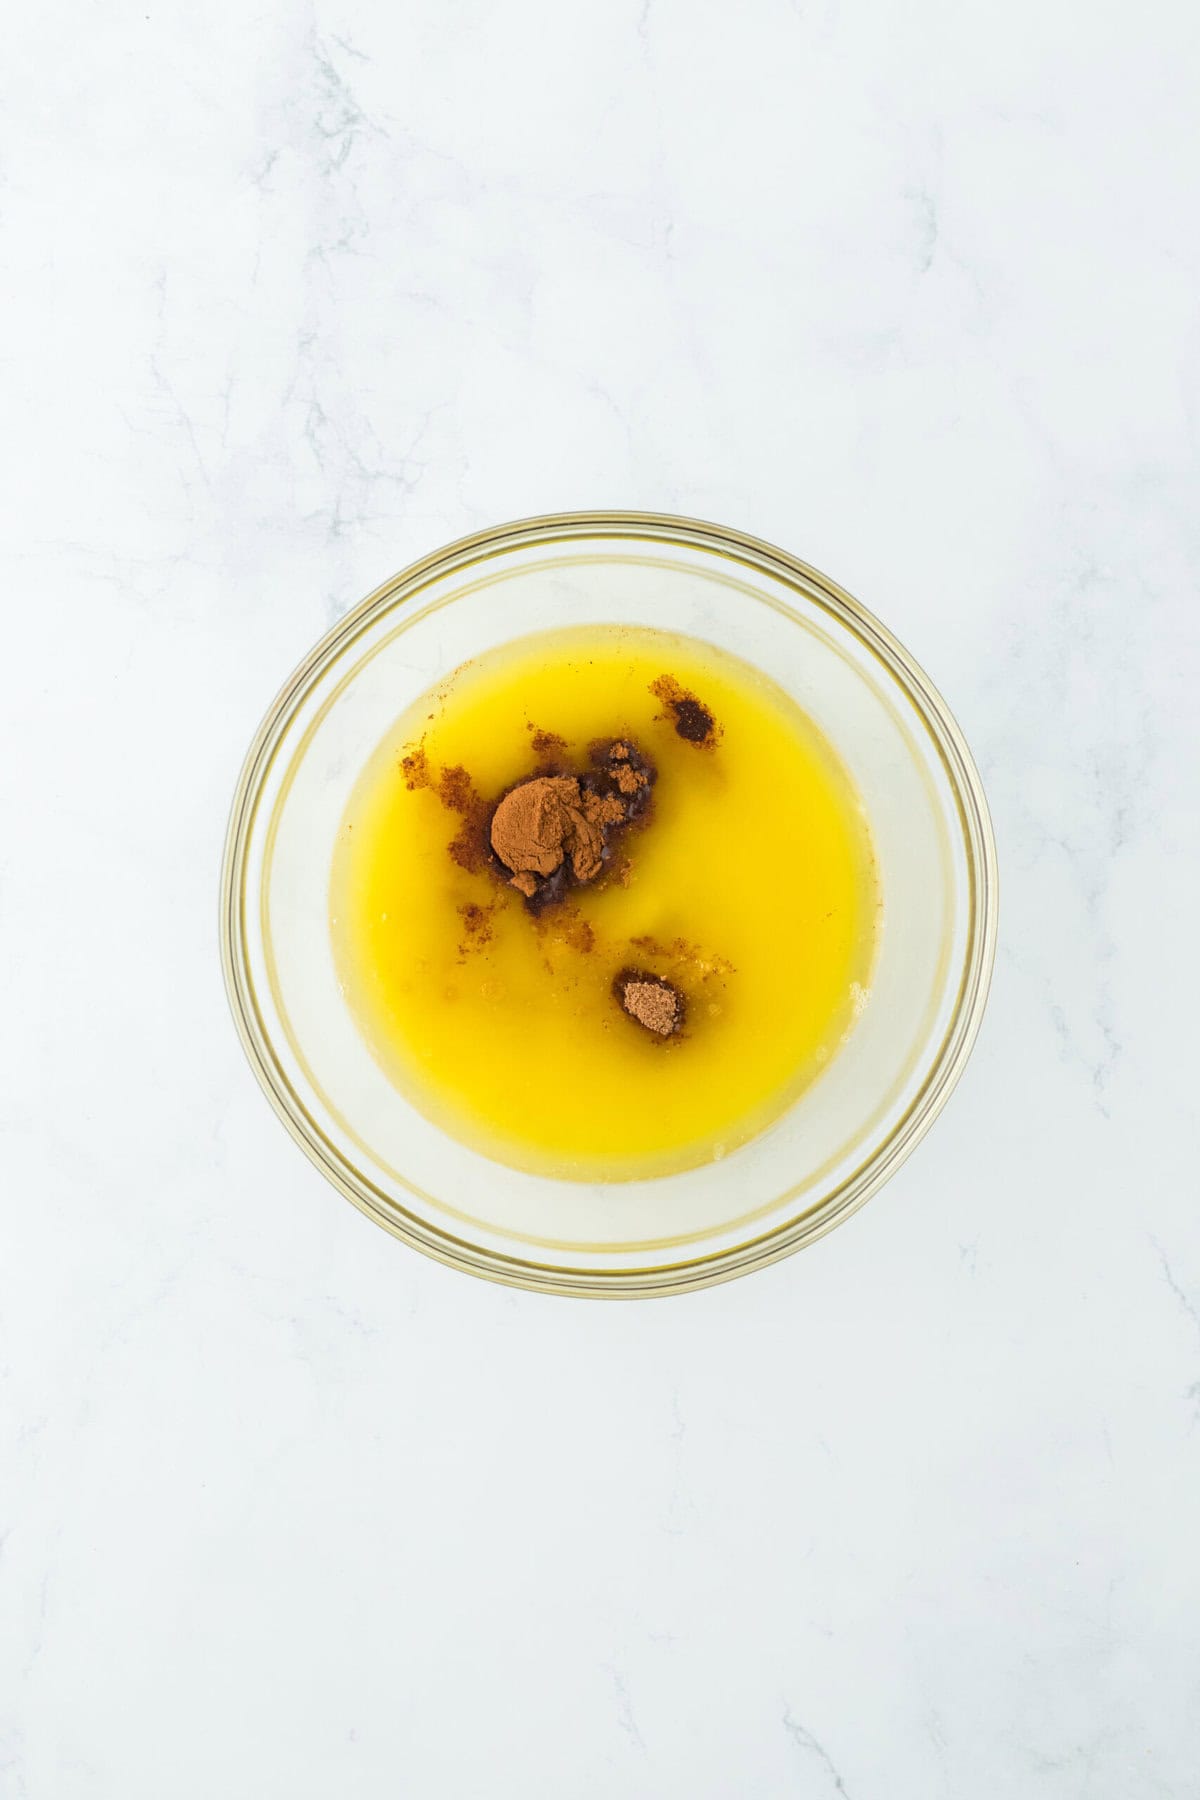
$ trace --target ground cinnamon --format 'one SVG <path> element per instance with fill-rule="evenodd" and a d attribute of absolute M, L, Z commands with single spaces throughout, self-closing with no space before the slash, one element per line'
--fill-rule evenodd
<path fill-rule="evenodd" d="M 696 695 L 686 690 L 672 675 L 664 674 L 650 684 L 650 690 L 667 708 L 678 736 L 700 747 L 711 747 L 721 734 L 711 711 Z"/>
<path fill-rule="evenodd" d="M 567 741 L 557 733 L 536 727 L 531 721 L 526 728 L 531 732 L 531 747 L 535 755 L 540 759 L 552 758 L 568 748 Z"/>
<path fill-rule="evenodd" d="M 457 910 L 463 926 L 463 936 L 459 944 L 459 960 L 463 962 L 472 951 L 484 948 L 492 940 L 495 903 L 485 906 L 475 902 L 468 902 L 458 905 Z"/>
<path fill-rule="evenodd" d="M 588 746 L 589 766 L 584 773 L 568 773 L 556 758 L 565 741 L 530 725 L 532 748 L 543 759 L 542 770 L 515 784 L 492 806 L 479 795 L 465 767 L 445 766 L 435 776 L 422 742 L 401 759 L 408 788 L 432 787 L 444 807 L 460 816 L 460 829 L 448 847 L 452 860 L 473 874 L 490 867 L 520 893 L 535 916 L 566 899 L 570 886 L 592 883 L 610 863 L 613 837 L 649 812 L 656 768 L 629 738 L 598 739 Z M 613 979 L 613 995 L 628 1018 L 660 1040 L 678 1035 L 684 1028 L 687 1004 L 683 990 L 665 977 L 628 966 Z M 655 682 L 652 690 L 672 708 L 678 733 L 695 743 L 713 742 L 719 733 L 711 713 L 667 675 Z M 462 926 L 459 961 L 491 941 L 494 907 L 471 901 L 457 907 Z M 680 939 L 667 946 L 645 936 L 631 942 L 657 959 L 687 965 L 703 981 L 717 971 L 717 963 L 702 958 Z M 568 906 L 556 911 L 555 937 L 582 955 L 594 950 L 596 936 L 590 923 Z M 628 886 L 633 871 L 627 857 L 613 864 L 614 877 Z"/>
<path fill-rule="evenodd" d="M 628 1017 L 655 1035 L 665 1038 L 676 1034 L 682 1030 L 686 1014 L 686 1003 L 683 993 L 672 984 L 655 975 L 627 967 L 616 976 L 613 986 L 614 996 Z"/>
<path fill-rule="evenodd" d="M 523 894 L 535 912 L 565 896 L 568 877 L 583 885 L 598 877 L 607 859 L 611 834 L 643 814 L 648 806 L 655 770 L 627 739 L 599 740 L 590 747 L 592 767 L 585 775 L 536 775 L 518 784 L 502 797 L 492 814 L 489 835 L 492 850 L 508 872 L 510 884 Z"/>

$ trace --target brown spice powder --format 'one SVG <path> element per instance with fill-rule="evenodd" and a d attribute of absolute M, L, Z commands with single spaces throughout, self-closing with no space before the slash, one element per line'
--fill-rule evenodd
<path fill-rule="evenodd" d="M 614 980 L 613 989 L 614 995 L 622 1009 L 632 1020 L 657 1036 L 665 1038 L 678 1034 L 682 1029 L 686 1012 L 686 1004 L 683 993 L 672 984 L 653 974 L 628 968 L 621 971 Z"/>
<path fill-rule="evenodd" d="M 442 769 L 437 782 L 437 793 L 444 807 L 461 815 L 462 825 L 448 847 L 451 858 L 461 868 L 471 873 L 483 871 L 488 865 L 488 847 L 487 838 L 488 806 L 476 791 L 467 770 L 458 764 Z"/>
<path fill-rule="evenodd" d="M 630 820 L 638 818 L 648 809 L 656 770 L 628 739 L 595 739 L 589 746 L 589 757 L 595 771 L 593 779 L 603 791 L 620 793 L 626 804 L 627 815 Z"/>
<path fill-rule="evenodd" d="M 595 933 L 591 923 L 573 908 L 563 908 L 563 915 L 558 923 L 559 934 L 563 942 L 571 949 L 582 954 L 590 954 L 595 948 Z"/>
<path fill-rule="evenodd" d="M 465 960 L 466 955 L 472 951 L 482 948 L 491 941 L 495 905 L 482 905 L 473 901 L 458 906 L 457 911 L 463 923 L 463 936 L 458 947 L 461 960 Z"/>
<path fill-rule="evenodd" d="M 441 803 L 463 821 L 448 853 L 459 866 L 471 872 L 502 866 L 535 915 L 566 898 L 568 876 L 583 884 L 595 879 L 605 864 L 608 832 L 630 824 L 649 809 L 655 770 L 628 739 L 598 740 L 588 747 L 593 770 L 583 776 L 541 773 L 513 787 L 493 809 L 477 793 L 468 771 L 459 764 L 442 769 L 435 782 L 423 741 L 400 760 L 408 788 L 434 787 Z M 612 991 L 625 1016 L 660 1040 L 682 1033 L 688 1008 L 684 992 L 671 981 L 642 969 L 624 968 L 613 981 Z M 709 710 L 665 675 L 651 689 L 672 708 L 679 734 L 698 744 L 712 743 L 720 733 Z M 632 940 L 639 948 L 689 969 L 702 983 L 731 971 L 721 958 L 706 958 L 680 938 L 665 946 L 647 936 Z M 457 907 L 463 928 L 459 959 L 491 942 L 496 904 L 468 902 Z M 596 942 L 593 926 L 572 907 L 565 907 L 555 919 L 555 939 L 580 954 L 591 954 Z M 530 726 L 535 753 L 548 755 L 566 747 L 563 739 Z M 633 869 L 623 857 L 612 873 L 627 886 Z"/>
<path fill-rule="evenodd" d="M 401 759 L 401 766 L 408 789 L 415 790 L 431 785 L 432 778 L 423 741 Z"/>
<path fill-rule="evenodd" d="M 575 777 L 539 776 L 518 785 L 501 800 L 492 818 L 490 835 L 493 850 L 513 875 L 551 876 L 568 857 L 576 881 L 588 882 L 598 874 L 602 863 L 605 825 L 615 824 L 625 816 L 620 800 L 583 789 Z"/>
<path fill-rule="evenodd" d="M 672 675 L 664 674 L 650 684 L 650 692 L 664 704 L 673 719 L 675 732 L 682 738 L 703 748 L 713 747 L 721 733 L 710 710 L 693 694 L 686 690 Z"/>
<path fill-rule="evenodd" d="M 465 814 L 469 811 L 474 795 L 471 779 L 466 769 L 459 765 L 443 768 L 438 781 L 438 794 L 442 804 L 449 809 Z"/>
<path fill-rule="evenodd" d="M 543 758 L 557 754 L 568 747 L 567 740 L 554 732 L 541 729 L 531 723 L 526 727 L 531 733 L 531 748 L 536 756 Z"/>
<path fill-rule="evenodd" d="M 509 873 L 509 881 L 537 912 L 564 899 L 568 877 L 581 884 L 595 880 L 606 863 L 609 833 L 647 812 L 654 775 L 653 767 L 626 740 L 599 740 L 589 748 L 594 769 L 583 776 L 541 773 L 519 783 L 500 799 L 490 819 L 490 850 Z"/>

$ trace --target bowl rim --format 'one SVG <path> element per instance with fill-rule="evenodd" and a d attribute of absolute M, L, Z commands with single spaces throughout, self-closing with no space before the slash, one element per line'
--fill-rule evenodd
<path fill-rule="evenodd" d="M 924 670 L 886 627 L 847 591 L 809 564 L 765 540 L 729 527 L 673 514 L 616 509 L 535 515 L 455 539 L 385 580 L 327 631 L 283 684 L 265 714 L 245 756 L 232 801 L 222 858 L 219 925 L 220 952 L 227 996 L 244 1052 L 275 1113 L 311 1161 L 341 1194 L 389 1233 L 446 1265 L 504 1285 L 575 1297 L 644 1298 L 710 1287 L 779 1260 L 820 1238 L 856 1211 L 895 1173 L 931 1127 L 960 1078 L 979 1031 L 990 987 L 998 931 L 998 866 L 993 830 L 980 774 L 955 718 Z M 839 1187 L 788 1221 L 732 1247 L 647 1268 L 586 1271 L 487 1249 L 390 1206 L 385 1197 L 317 1132 L 277 1058 L 257 1005 L 243 940 L 248 849 L 264 778 L 299 706 L 330 663 L 385 611 L 402 607 L 434 578 L 515 549 L 604 536 L 638 539 L 704 550 L 799 587 L 859 639 L 900 686 L 935 745 L 957 805 L 968 865 L 968 934 L 957 998 L 944 1035 L 914 1100 L 874 1151 Z"/>

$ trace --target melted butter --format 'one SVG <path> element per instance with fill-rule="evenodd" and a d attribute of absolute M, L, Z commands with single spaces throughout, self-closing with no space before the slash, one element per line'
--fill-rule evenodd
<path fill-rule="evenodd" d="M 418 1108 L 483 1154 L 534 1172 L 587 1179 L 628 1179 L 672 1172 L 714 1159 L 766 1128 L 824 1068 L 851 1026 L 869 982 L 880 908 L 869 833 L 853 784 L 813 722 L 773 683 L 741 661 L 699 641 L 636 628 L 594 627 L 527 638 L 476 659 L 411 708 L 374 755 L 353 791 L 338 838 L 331 881 L 331 933 L 346 1000 L 380 1064 Z M 534 770 L 533 731 L 566 739 L 565 760 L 582 769 L 590 740 L 629 735 L 659 768 L 651 820 L 616 835 L 611 872 L 538 920 L 492 874 L 462 870 L 448 853 L 461 821 L 441 804 L 433 787 L 408 787 L 401 760 L 421 747 L 431 771 L 460 765 L 489 800 Z M 612 995 L 613 976 L 632 965 L 671 981 L 687 996 L 687 1031 L 661 1042 L 625 1016 Z M 666 673 L 702 699 L 722 733 L 714 749 L 683 741 L 650 688 Z"/>

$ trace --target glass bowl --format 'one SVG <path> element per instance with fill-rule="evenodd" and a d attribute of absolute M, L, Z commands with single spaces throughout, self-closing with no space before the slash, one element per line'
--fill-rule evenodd
<path fill-rule="evenodd" d="M 251 746 L 234 797 L 222 875 L 221 940 L 226 983 L 237 1027 L 254 1071 L 285 1126 L 338 1190 L 394 1235 L 456 1268 L 510 1284 L 563 1294 L 638 1297 L 696 1288 L 740 1275 L 808 1244 L 855 1211 L 892 1174 L 930 1126 L 959 1077 L 981 1022 L 994 953 L 997 915 L 996 853 L 980 778 L 959 729 L 927 677 L 889 632 L 836 584 L 788 554 L 731 529 L 669 516 L 597 511 L 528 519 L 460 540 L 393 577 L 344 618 L 310 653 L 274 701 Z M 550 1179 L 490 1161 L 434 1126 L 390 1083 L 360 1036 L 338 986 L 329 931 L 328 890 L 334 838 L 357 774 L 395 720 L 422 693 L 481 650 L 536 631 L 595 622 L 651 626 L 704 638 L 763 669 L 807 711 L 841 755 L 861 793 L 874 835 L 884 905 L 871 995 L 842 1049 L 776 1124 L 720 1161 L 659 1179 L 606 1184 Z"/>

